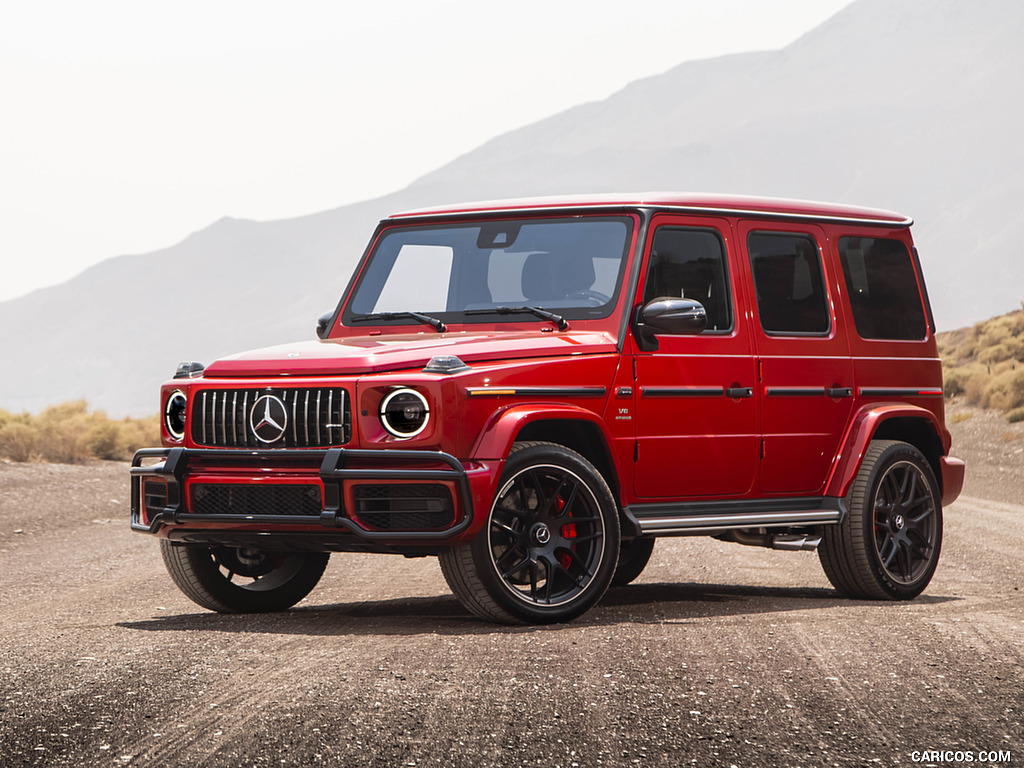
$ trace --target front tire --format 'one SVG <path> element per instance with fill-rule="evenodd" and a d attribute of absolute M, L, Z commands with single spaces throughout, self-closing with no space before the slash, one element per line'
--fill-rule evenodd
<path fill-rule="evenodd" d="M 627 585 L 640 576 L 650 559 L 655 545 L 656 538 L 636 538 L 621 543 L 620 547 L 617 567 L 611 583 L 614 586 L 623 586 Z"/>
<path fill-rule="evenodd" d="M 606 592 L 616 567 L 619 544 L 619 527 L 616 503 L 602 475 L 583 456 L 558 444 L 535 442 L 515 443 L 506 463 L 499 488 L 483 529 L 471 543 L 450 548 L 439 555 L 442 571 L 453 592 L 466 608 L 482 619 L 504 623 L 549 623 L 570 620 L 590 609 Z"/>
<path fill-rule="evenodd" d="M 847 497 L 848 513 L 841 524 L 825 527 L 819 557 L 828 579 L 842 595 L 855 598 L 898 600 L 914 598 L 922 592 L 931 580 L 937 565 L 941 548 L 942 530 L 941 494 L 932 469 L 920 451 L 907 443 L 889 440 L 876 440 L 870 444 L 861 467 Z"/>
<path fill-rule="evenodd" d="M 165 565 L 172 579 L 182 592 L 198 605 L 220 613 L 249 613 L 282 611 L 298 603 L 317 585 L 327 565 L 329 553 L 314 553 L 272 552 L 247 548 L 194 545 L 176 545 L 162 538 L 160 545 Z"/>

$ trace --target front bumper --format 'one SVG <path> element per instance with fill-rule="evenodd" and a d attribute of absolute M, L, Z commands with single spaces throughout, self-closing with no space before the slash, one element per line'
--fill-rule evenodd
<path fill-rule="evenodd" d="M 305 535 L 315 538 L 335 538 L 342 533 L 371 543 L 428 543 L 453 539 L 470 527 L 473 519 L 473 500 L 468 471 L 458 459 L 446 453 L 434 451 L 341 449 L 313 450 L 214 450 L 176 447 L 139 450 L 133 458 L 131 469 L 131 530 L 182 540 L 226 541 L 258 536 L 269 545 L 279 532 L 283 541 Z M 452 499 L 451 516 L 439 527 L 408 527 L 401 523 L 409 518 L 404 507 L 387 517 L 386 529 L 366 523 L 373 516 L 353 514 L 353 487 L 409 487 L 412 482 L 418 487 L 445 489 Z M 255 489 L 320 488 L 316 508 L 281 510 L 281 514 L 263 511 L 257 514 L 198 511 L 194 495 L 189 501 L 189 491 L 205 487 L 239 489 L 240 493 Z"/>

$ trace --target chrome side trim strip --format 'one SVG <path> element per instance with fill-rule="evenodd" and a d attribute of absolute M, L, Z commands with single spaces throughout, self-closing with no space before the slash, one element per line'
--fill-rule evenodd
<path fill-rule="evenodd" d="M 833 524 L 839 523 L 842 513 L 835 509 L 818 509 L 816 510 L 784 511 L 757 513 L 727 513 L 692 516 L 663 516 L 637 519 L 643 534 L 680 535 L 715 533 L 739 528 L 782 527 Z"/>

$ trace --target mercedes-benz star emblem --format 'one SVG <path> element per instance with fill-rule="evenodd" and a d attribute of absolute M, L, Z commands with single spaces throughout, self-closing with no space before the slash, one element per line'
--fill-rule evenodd
<path fill-rule="evenodd" d="M 278 397 L 271 395 L 264 395 L 255 402 L 250 413 L 250 426 L 255 437 L 263 443 L 274 443 L 283 437 L 287 426 L 287 411 L 285 405 Z"/>

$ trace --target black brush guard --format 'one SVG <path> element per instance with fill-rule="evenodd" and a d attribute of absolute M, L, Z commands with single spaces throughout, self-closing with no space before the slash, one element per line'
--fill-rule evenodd
<path fill-rule="evenodd" d="M 138 532 L 155 533 L 164 525 L 180 525 L 194 522 L 251 523 L 254 519 L 236 514 L 198 514 L 187 512 L 184 499 L 184 485 L 191 466 L 199 465 L 204 470 L 229 468 L 241 471 L 275 469 L 281 471 L 300 470 L 319 465 L 318 473 L 324 487 L 323 508 L 318 516 L 260 515 L 257 520 L 270 526 L 277 524 L 315 524 L 326 532 L 346 532 L 367 540 L 377 542 L 420 540 L 424 542 L 447 539 L 462 532 L 470 525 L 473 515 L 472 497 L 465 468 L 454 456 L 437 451 L 351 449 L 257 451 L 245 450 L 191 449 L 176 447 L 144 449 L 134 455 L 131 467 L 131 529 Z M 343 507 L 342 483 L 346 480 L 367 480 L 385 483 L 396 480 L 438 481 L 455 483 L 463 517 L 448 528 L 428 531 L 368 530 L 346 516 Z M 142 522 L 142 486 L 145 478 L 160 479 L 167 484 L 166 506 L 151 516 L 149 524 Z M 447 468 L 412 468 L 395 464 L 426 464 L 444 464 Z M 163 459 L 152 465 L 143 466 L 142 461 Z M 352 467 L 353 462 L 364 466 Z"/>

